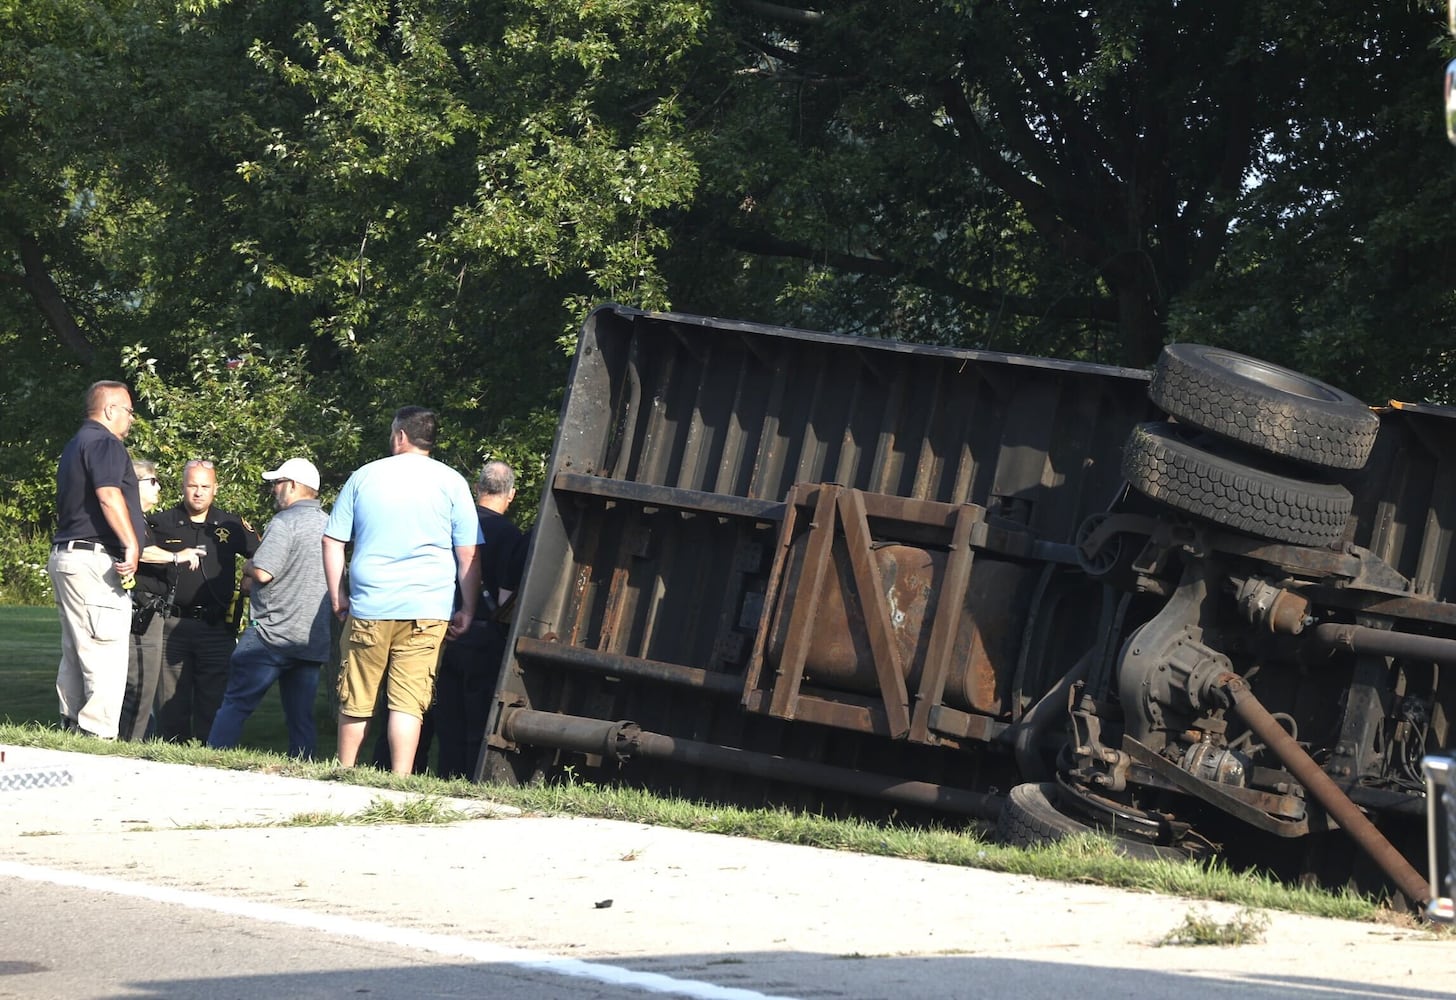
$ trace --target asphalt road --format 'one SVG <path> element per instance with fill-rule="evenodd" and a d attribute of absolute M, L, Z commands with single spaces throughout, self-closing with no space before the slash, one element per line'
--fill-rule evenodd
<path fill-rule="evenodd" d="M 1230 920 L 1235 908 L 935 865 L 595 820 L 518 817 L 506 811 L 445 826 L 266 827 L 305 811 L 355 812 L 375 799 L 412 797 L 324 782 L 5 747 L 0 787 L 0 998 L 510 997 L 613 998 L 653 994 L 738 1000 L 772 997 L 894 998 L 999 997 L 1095 1000 L 1150 994 L 1240 998 L 1431 998 L 1456 996 L 1456 941 L 1415 929 L 1272 914 L 1263 943 L 1235 948 L 1159 947 L 1156 942 L 1193 912 Z"/>

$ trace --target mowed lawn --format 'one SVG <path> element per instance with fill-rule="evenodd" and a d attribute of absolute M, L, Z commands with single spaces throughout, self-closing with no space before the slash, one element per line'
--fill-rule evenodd
<path fill-rule="evenodd" d="M 35 723 L 50 726 L 58 725 L 59 715 L 55 684 L 60 652 L 60 625 L 54 606 L 38 607 L 0 606 L 0 720 L 16 724 Z M 275 691 L 268 695 L 244 727 L 242 746 L 285 753 L 288 743 L 281 706 Z M 318 733 L 318 759 L 329 759 L 337 752 L 335 721 L 327 690 L 327 668 L 314 706 Z"/>

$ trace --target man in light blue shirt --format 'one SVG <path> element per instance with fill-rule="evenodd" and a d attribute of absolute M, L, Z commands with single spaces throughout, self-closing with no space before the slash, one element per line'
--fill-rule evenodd
<path fill-rule="evenodd" d="M 390 435 L 391 456 L 365 465 L 350 477 L 333 506 L 322 540 L 324 572 L 334 613 L 344 622 L 343 657 L 339 678 L 338 755 L 342 766 L 354 766 L 382 687 L 388 702 L 387 726 L 392 771 L 407 775 L 412 769 L 422 719 L 431 699 L 441 641 L 460 635 L 470 626 L 481 584 L 475 548 L 482 539 L 470 487 L 459 473 L 429 457 L 439 429 L 435 413 L 409 405 L 396 412 Z M 352 542 L 348 593 L 341 589 L 346 546 Z M 462 604 L 453 607 L 458 584 Z"/>

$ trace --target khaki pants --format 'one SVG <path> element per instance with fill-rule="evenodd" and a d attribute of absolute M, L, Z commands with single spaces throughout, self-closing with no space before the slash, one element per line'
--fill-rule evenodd
<path fill-rule="evenodd" d="M 92 735 L 106 739 L 116 739 L 127 677 L 131 613 L 130 596 L 122 589 L 112 556 L 98 549 L 52 550 L 46 569 L 52 583 L 60 619 L 62 651 L 56 679 L 61 719 Z"/>

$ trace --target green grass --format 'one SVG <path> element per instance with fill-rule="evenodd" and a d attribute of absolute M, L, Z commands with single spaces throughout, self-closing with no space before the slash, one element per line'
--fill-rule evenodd
<path fill-rule="evenodd" d="M 1218 922 L 1204 912 L 1186 914 L 1184 923 L 1167 934 L 1159 941 L 1159 945 L 1196 946 L 1234 946 L 1262 942 L 1269 923 L 1267 914 L 1241 909 L 1230 921 Z"/>
<path fill-rule="evenodd" d="M 59 717 L 55 685 L 60 645 L 60 626 L 55 608 L 2 606 L 0 610 L 0 676 L 5 677 L 0 698 L 0 717 L 12 722 L 40 721 L 53 722 Z"/>
<path fill-rule="evenodd" d="M 55 607 L 0 606 L 0 693 L 0 720 L 19 725 L 34 723 L 49 726 L 58 724 L 59 714 L 55 684 L 60 652 L 60 625 Z M 247 748 L 284 753 L 289 743 L 281 705 L 276 690 L 269 693 L 245 725 L 241 744 Z M 314 710 L 317 732 L 317 753 L 321 760 L 336 756 L 337 730 L 325 677 L 321 682 Z"/>
<path fill-rule="evenodd" d="M 306 813 L 289 822 L 305 825 L 453 822 L 462 816 L 453 804 L 448 808 L 438 800 L 448 798 L 507 804 L 532 814 L 594 817 L 1026 875 L 1066 882 L 1086 883 L 1319 916 L 1363 920 L 1390 919 L 1393 915 L 1369 897 L 1284 885 L 1257 874 L 1231 871 L 1217 862 L 1138 862 L 1119 854 L 1105 837 L 1085 836 L 1032 849 L 1007 847 L 989 841 L 973 828 L 922 828 L 856 819 L 838 820 L 780 809 L 750 809 L 667 798 L 627 786 L 600 786 L 568 776 L 561 782 L 523 787 L 479 786 L 460 779 L 446 781 L 430 775 L 399 776 L 366 767 L 343 769 L 334 760 L 334 729 L 325 691 L 320 694 L 320 759 L 309 763 L 284 757 L 286 738 L 279 704 L 271 699 L 248 721 L 243 748 L 213 751 L 198 744 L 128 743 L 105 741 L 62 732 L 56 726 L 54 679 L 60 631 L 53 609 L 0 607 L 0 719 L 0 743 L 227 769 L 256 771 L 419 793 L 427 798 L 404 806 L 382 802 L 356 817 Z M 1223 928 L 1196 925 L 1188 933 L 1195 938 L 1217 937 Z"/>

